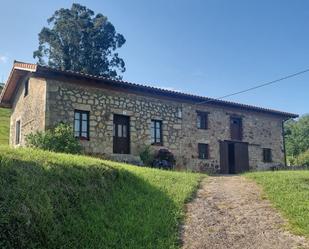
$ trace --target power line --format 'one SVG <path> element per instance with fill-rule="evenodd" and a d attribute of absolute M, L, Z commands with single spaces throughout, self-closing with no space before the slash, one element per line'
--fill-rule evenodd
<path fill-rule="evenodd" d="M 240 91 L 233 93 L 222 96 L 217 98 L 211 99 L 197 103 L 196 103 L 197 105 L 206 103 L 214 101 L 219 100 L 236 95 L 243 93 L 260 88 L 266 86 L 291 78 L 309 72 L 309 68 L 304 70 L 303 70 L 296 73 L 291 74 L 280 78 L 278 79 L 267 82 L 253 87 Z"/>

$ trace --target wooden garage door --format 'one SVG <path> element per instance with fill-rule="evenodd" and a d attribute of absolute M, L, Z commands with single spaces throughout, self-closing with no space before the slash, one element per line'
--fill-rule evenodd
<path fill-rule="evenodd" d="M 220 141 L 220 173 L 223 174 L 227 174 L 229 173 L 229 169 L 228 154 L 228 143 L 224 141 Z"/>
<path fill-rule="evenodd" d="M 249 170 L 249 163 L 248 148 L 248 144 L 246 143 L 236 143 L 234 144 L 235 148 L 235 173 L 241 173 Z"/>

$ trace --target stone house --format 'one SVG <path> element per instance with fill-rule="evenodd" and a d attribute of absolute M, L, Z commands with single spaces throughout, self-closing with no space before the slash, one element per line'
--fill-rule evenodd
<path fill-rule="evenodd" d="M 298 115 L 268 109 L 177 92 L 116 80 L 75 72 L 59 70 L 28 63 L 15 62 L 4 89 L 0 97 L 0 103 L 2 107 L 12 108 L 10 127 L 10 146 L 25 146 L 25 135 L 37 131 L 43 131 L 54 126 L 60 122 L 68 122 L 74 129 L 75 136 L 79 139 L 85 153 L 98 155 L 130 161 L 137 159 L 142 149 L 150 145 L 153 151 L 163 147 L 168 149 L 176 156 L 176 168 L 197 171 L 208 171 L 226 173 L 235 173 L 253 169 L 262 169 L 285 164 L 285 153 L 283 133 L 283 122 L 290 118 L 294 118 Z"/>

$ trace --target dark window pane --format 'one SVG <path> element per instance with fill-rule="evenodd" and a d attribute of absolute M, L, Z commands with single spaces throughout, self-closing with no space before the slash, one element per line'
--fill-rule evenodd
<path fill-rule="evenodd" d="M 272 162 L 272 154 L 271 149 L 267 148 L 264 148 L 263 151 L 263 161 L 266 162 Z"/>
<path fill-rule="evenodd" d="M 83 113 L 82 116 L 82 120 L 87 121 L 87 117 L 88 117 L 87 113 Z"/>
<path fill-rule="evenodd" d="M 126 139 L 127 135 L 127 126 L 125 125 L 123 125 L 122 129 L 123 127 L 123 137 L 125 137 Z"/>
<path fill-rule="evenodd" d="M 122 137 L 122 125 L 120 124 L 119 123 L 117 129 L 118 131 L 117 137 L 118 135 L 118 137 Z"/>
<path fill-rule="evenodd" d="M 155 144 L 159 144 L 162 145 L 162 139 L 161 135 L 162 131 L 162 121 L 158 120 L 152 120 L 151 127 L 151 143 Z"/>
<path fill-rule="evenodd" d="M 198 112 L 197 115 L 197 127 L 200 129 L 207 129 L 208 127 L 208 114 L 206 113 Z"/>
<path fill-rule="evenodd" d="M 161 129 L 156 129 L 156 137 L 160 139 L 161 137 Z"/>
<path fill-rule="evenodd" d="M 197 126 L 200 130 L 201 128 L 201 117 L 199 114 L 197 117 Z"/>
<path fill-rule="evenodd" d="M 16 132 L 15 136 L 16 134 L 15 143 L 18 144 L 20 143 L 20 133 L 21 135 L 20 127 L 21 129 L 20 125 L 20 121 L 19 119 L 16 123 L 16 129 L 15 134 Z"/>
<path fill-rule="evenodd" d="M 80 128 L 80 124 L 79 120 L 75 120 L 74 125 L 74 131 L 79 132 Z"/>
<path fill-rule="evenodd" d="M 155 143 L 155 130 L 152 126 L 151 128 L 151 142 L 154 143 Z"/>
<path fill-rule="evenodd" d="M 83 138 L 89 138 L 88 133 L 89 135 L 89 129 L 88 125 L 89 119 L 89 112 L 85 111 L 83 111 L 75 110 L 74 117 L 74 136 L 77 137 L 85 139 Z"/>
<path fill-rule="evenodd" d="M 198 150 L 199 158 L 202 159 L 208 159 L 208 144 L 198 144 Z"/>
<path fill-rule="evenodd" d="M 88 128 L 88 122 L 86 121 L 82 121 L 82 132 L 87 132 Z"/>

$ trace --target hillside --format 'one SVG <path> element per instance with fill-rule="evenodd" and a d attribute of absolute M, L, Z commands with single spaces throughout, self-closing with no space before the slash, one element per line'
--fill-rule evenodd
<path fill-rule="evenodd" d="M 0 145 L 3 144 L 8 144 L 9 132 L 9 128 L 10 110 L 8 109 L 0 108 Z"/>
<path fill-rule="evenodd" d="M 202 176 L 198 174 L 166 171 L 133 166 L 81 156 L 76 156 L 39 151 L 28 149 L 20 149 L 12 150 L 3 145 L 0 150 L 0 248 L 178 248 L 178 240 L 179 222 L 183 215 L 183 204 L 192 194 L 197 187 Z"/>

